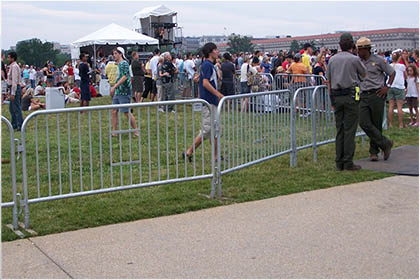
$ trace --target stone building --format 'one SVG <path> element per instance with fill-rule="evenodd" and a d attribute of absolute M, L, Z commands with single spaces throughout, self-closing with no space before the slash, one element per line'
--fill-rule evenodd
<path fill-rule="evenodd" d="M 399 48 L 404 49 L 411 50 L 419 48 L 419 28 L 395 28 L 391 29 L 374 30 L 364 31 L 350 31 L 356 41 L 361 37 L 368 37 L 372 42 L 377 50 L 381 52 L 394 50 Z M 342 32 L 325 34 L 306 36 L 289 37 L 285 38 L 271 39 L 253 40 L 254 48 L 266 52 L 270 52 L 284 50 L 290 50 L 290 47 L 293 40 L 296 40 L 299 44 L 303 44 L 307 42 L 314 42 L 317 48 L 324 47 L 331 49 L 339 49 L 339 45 L 338 42 Z M 222 44 L 218 44 L 219 51 L 224 52 L 228 48 L 227 43 Z"/>

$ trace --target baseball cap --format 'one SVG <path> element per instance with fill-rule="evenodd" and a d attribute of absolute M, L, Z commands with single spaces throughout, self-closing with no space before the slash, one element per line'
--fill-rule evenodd
<path fill-rule="evenodd" d="M 401 52 L 404 50 L 400 49 L 395 49 L 397 50 L 392 51 L 392 54 Z"/>
<path fill-rule="evenodd" d="M 125 54 L 125 50 L 121 47 L 117 47 L 117 50 L 122 53 L 123 58 L 126 60 Z"/>
<path fill-rule="evenodd" d="M 356 46 L 359 48 L 363 48 L 372 47 L 376 45 L 371 44 L 371 40 L 366 37 L 361 37 L 358 41 L 357 39 Z"/>
<path fill-rule="evenodd" d="M 294 58 L 297 59 L 303 58 L 301 57 L 303 56 L 299 53 L 295 54 Z"/>
<path fill-rule="evenodd" d="M 340 42 L 349 40 L 353 41 L 353 37 L 350 33 L 346 32 L 344 33 L 340 36 Z"/>

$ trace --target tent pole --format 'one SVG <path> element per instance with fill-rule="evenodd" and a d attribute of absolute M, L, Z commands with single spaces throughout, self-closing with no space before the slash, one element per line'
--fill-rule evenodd
<path fill-rule="evenodd" d="M 94 58 L 93 65 L 93 69 L 96 69 L 96 45 L 95 44 L 93 45 L 94 49 Z"/>

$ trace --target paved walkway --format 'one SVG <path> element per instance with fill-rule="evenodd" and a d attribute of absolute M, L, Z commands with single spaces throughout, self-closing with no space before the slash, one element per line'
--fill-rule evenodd
<path fill-rule="evenodd" d="M 296 194 L 258 201 L 215 208 L 178 215 L 87 229 L 3 243 L 3 278 L 253 278 L 419 278 L 419 178 L 398 176 L 376 181 Z"/>

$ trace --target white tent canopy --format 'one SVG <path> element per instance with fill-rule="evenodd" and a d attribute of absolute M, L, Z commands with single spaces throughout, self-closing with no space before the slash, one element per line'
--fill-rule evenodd
<path fill-rule="evenodd" d="M 134 19 L 142 19 L 147 18 L 151 16 L 157 16 L 155 17 L 162 16 L 173 16 L 177 14 L 178 13 L 170 9 L 163 5 L 159 5 L 157 6 L 149 7 L 145 8 L 138 12 L 134 15 Z"/>
<path fill-rule="evenodd" d="M 75 41 L 71 43 L 77 47 L 82 47 L 92 45 L 107 45 L 105 44 L 114 45 L 116 44 L 121 45 L 129 45 L 134 44 L 144 45 L 148 44 L 151 45 L 155 45 L 160 44 L 158 40 L 153 38 L 136 32 L 116 24 L 113 23 L 108 25 L 103 28 L 98 30 Z"/>

